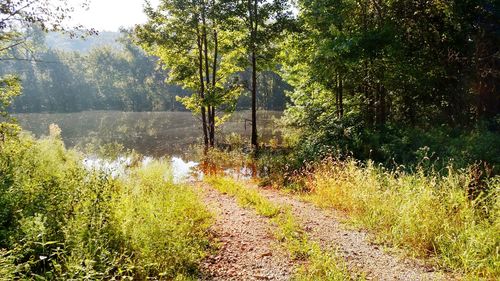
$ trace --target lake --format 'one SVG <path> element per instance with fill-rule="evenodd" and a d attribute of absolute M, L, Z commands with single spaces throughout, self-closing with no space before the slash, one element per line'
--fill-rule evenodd
<path fill-rule="evenodd" d="M 157 157 L 161 157 L 167 155 L 188 156 L 189 148 L 193 145 L 202 143 L 201 121 L 188 112 L 130 112 L 108 111 L 87 111 L 76 113 L 44 113 L 14 114 L 23 129 L 29 131 L 38 137 L 48 135 L 48 126 L 53 123 L 58 125 L 62 131 L 62 139 L 68 148 L 92 145 L 97 146 L 112 143 L 118 143 L 129 149 L 133 149 L 142 154 Z M 225 137 L 233 133 L 241 135 L 246 140 L 250 139 L 251 125 L 248 121 L 251 115 L 250 111 L 240 111 L 233 114 L 229 121 L 218 128 L 217 137 L 219 141 L 224 141 Z M 259 133 L 265 141 L 271 138 L 280 138 L 280 128 L 275 121 L 282 116 L 282 112 L 272 111 L 259 111 L 258 116 Z"/>

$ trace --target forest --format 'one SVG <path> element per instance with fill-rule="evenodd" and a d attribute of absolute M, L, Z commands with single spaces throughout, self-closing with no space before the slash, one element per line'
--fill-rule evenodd
<path fill-rule="evenodd" d="M 492 0 L 175 0 L 143 1 L 146 22 L 112 33 L 67 23 L 77 6 L 68 0 L 0 0 L 0 280 L 498 280 L 500 271 L 500 4 Z M 39 136 L 16 120 L 17 118 L 43 119 L 45 135 Z M 67 132 L 85 131 L 83 139 L 107 138 L 103 141 L 71 147 Z M 139 148 L 162 145 L 183 154 L 141 155 Z M 72 118 L 79 126 L 56 124 Z M 135 147 L 127 147 L 118 140 L 130 139 Z M 83 1 L 80 6 L 88 9 L 90 1 Z M 169 151 L 155 147 L 143 151 Z"/>
<path fill-rule="evenodd" d="M 166 83 L 167 72 L 163 70 L 156 57 L 148 55 L 132 41 L 130 31 L 100 33 L 99 35 L 88 36 L 83 39 L 56 32 L 47 34 L 35 25 L 24 31 L 23 35 L 28 41 L 19 47 L 12 48 L 2 54 L 0 74 L 17 74 L 22 82 L 23 94 L 12 103 L 9 111 L 19 113 L 52 112 L 76 112 L 92 110 L 149 111 L 181 111 L 187 109 L 175 98 L 188 95 L 189 91 L 171 83 Z M 261 91 L 259 107 L 266 109 L 283 109 L 285 105 L 284 89 L 288 87 L 277 75 L 271 72 L 261 73 L 259 78 L 266 87 Z M 248 98 L 242 97 L 237 107 L 244 109 L 249 107 Z"/>

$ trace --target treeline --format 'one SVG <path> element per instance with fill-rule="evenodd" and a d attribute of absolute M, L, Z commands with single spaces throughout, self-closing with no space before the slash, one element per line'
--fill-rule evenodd
<path fill-rule="evenodd" d="M 14 74 L 20 79 L 23 88 L 22 95 L 16 98 L 10 108 L 11 112 L 21 113 L 48 112 L 76 112 L 89 110 L 154 111 L 187 110 L 176 98 L 188 95 L 189 91 L 167 82 L 168 70 L 159 65 L 156 57 L 148 55 L 134 43 L 131 35 L 126 31 L 120 33 L 108 33 L 91 36 L 84 39 L 71 39 L 66 35 L 55 33 L 46 34 L 36 27 L 26 30 L 26 36 L 29 40 L 29 45 L 11 49 L 0 58 L 0 76 Z M 290 87 L 276 74 L 272 72 L 261 73 L 258 80 L 262 80 L 259 108 L 282 110 L 285 104 L 284 90 Z M 248 97 L 242 96 L 238 103 L 238 108 L 243 109 L 249 108 L 250 102 Z M 249 76 L 243 72 L 242 77 Z M 117 38 L 113 44 L 108 44 Z"/>
<path fill-rule="evenodd" d="M 299 129 L 300 143 L 311 155 L 324 154 L 334 150 L 352 152 L 360 158 L 390 159 L 395 154 L 414 153 L 421 147 L 456 136 L 482 125 L 489 131 L 498 131 L 498 114 L 500 109 L 499 78 L 499 1 L 485 0 L 451 1 L 365 0 L 300 0 L 296 2 L 279 0 L 188 2 L 177 0 L 163 0 L 158 7 L 145 6 L 150 21 L 134 30 L 146 52 L 158 57 L 173 70 L 172 82 L 191 89 L 194 94 L 183 102 L 192 110 L 199 113 L 203 122 L 205 138 L 213 145 L 212 134 L 215 114 L 231 107 L 241 83 L 233 75 L 243 68 L 251 71 L 250 88 L 254 105 L 258 101 L 261 84 L 255 77 L 264 71 L 279 72 L 293 88 L 289 95 L 292 102 L 285 119 L 292 128 Z M 438 131 L 423 142 L 415 141 L 422 132 L 427 132 L 436 127 Z M 252 146 L 258 147 L 256 130 L 252 128 Z M 399 158 L 404 161 L 416 157 L 410 155 Z M 253 128 L 258 121 L 252 118 Z"/>
<path fill-rule="evenodd" d="M 300 142 L 308 154 L 326 154 L 339 149 L 352 152 L 357 158 L 398 161 L 402 164 L 423 156 L 422 148 L 427 146 L 430 155 L 437 151 L 447 152 L 440 156 L 453 157 L 467 155 L 468 160 L 480 159 L 488 153 L 487 159 L 499 162 L 497 157 L 487 151 L 497 152 L 500 108 L 499 33 L 499 2 L 490 0 L 444 1 L 397 1 L 310 0 L 298 2 L 298 16 L 282 50 L 282 62 L 286 79 L 295 89 L 290 95 L 293 102 L 287 113 L 287 121 L 301 132 Z M 477 152 L 470 150 L 475 145 Z"/>
<path fill-rule="evenodd" d="M 87 53 L 71 52 L 48 48 L 45 43 L 45 34 L 36 28 L 30 30 L 31 46 L 27 48 L 15 48 L 3 57 L 12 59 L 0 59 L 1 66 L 0 70 L 1 74 L 14 74 L 18 75 L 23 87 L 22 95 L 15 99 L 11 107 L 12 112 L 75 112 L 85 110 L 115 110 L 138 111 L 167 110 L 179 110 L 184 107 L 175 101 L 175 96 L 186 94 L 180 87 L 165 84 L 166 72 L 157 68 L 155 58 L 146 55 L 128 39 L 125 33 L 120 41 L 123 46 L 122 50 L 106 47 L 95 48 Z"/>

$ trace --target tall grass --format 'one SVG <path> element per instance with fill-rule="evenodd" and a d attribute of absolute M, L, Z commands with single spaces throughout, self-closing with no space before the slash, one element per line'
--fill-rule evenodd
<path fill-rule="evenodd" d="M 310 199 L 321 206 L 335 208 L 346 212 L 351 220 L 356 224 L 374 231 L 382 242 L 389 243 L 405 249 L 414 256 L 433 257 L 442 266 L 465 272 L 470 276 L 482 278 L 500 278 L 500 178 L 496 177 L 485 181 L 481 187 L 482 192 L 471 198 L 470 187 L 474 178 L 471 171 L 462 170 L 458 171 L 450 167 L 444 176 L 435 172 L 425 173 L 422 169 L 412 173 L 400 171 L 388 171 L 369 162 L 365 166 L 355 160 L 339 161 L 329 159 L 316 166 L 314 171 L 302 176 L 307 188 L 312 191 Z"/>
<path fill-rule="evenodd" d="M 88 171 L 83 167 L 81 156 L 76 152 L 66 150 L 57 135 L 41 140 L 35 140 L 27 135 L 19 138 L 12 138 L 0 143 L 0 280 L 32 279 L 65 280 L 167 279 L 195 277 L 197 265 L 206 252 L 208 242 L 207 229 L 211 221 L 210 216 L 195 193 L 185 186 L 173 184 L 169 172 L 169 167 L 166 163 L 156 162 L 147 167 L 131 168 L 128 174 L 117 179 L 97 171 Z"/>
<path fill-rule="evenodd" d="M 169 166 L 161 162 L 154 162 L 148 166 L 134 169 L 128 177 L 124 179 L 113 206 L 116 219 L 126 244 L 135 254 L 134 258 L 136 263 L 142 266 L 139 271 L 140 280 L 152 276 L 174 277 L 180 274 L 184 276 L 196 276 L 198 264 L 204 257 L 209 244 L 207 233 L 208 228 L 212 222 L 211 215 L 192 189 L 188 186 L 173 184 L 170 174 Z"/>
<path fill-rule="evenodd" d="M 248 207 L 253 209 L 259 214 L 269 218 L 273 218 L 280 214 L 281 210 L 280 206 L 274 204 L 261 195 L 256 190 L 247 188 L 243 184 L 226 177 L 212 176 L 205 177 L 205 182 L 209 184 L 220 192 L 231 196 L 236 198 L 238 203 L 244 207 Z"/>

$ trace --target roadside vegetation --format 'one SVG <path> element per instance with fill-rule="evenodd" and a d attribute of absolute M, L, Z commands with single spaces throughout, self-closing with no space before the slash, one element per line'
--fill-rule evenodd
<path fill-rule="evenodd" d="M 18 137 L 10 137 L 0 144 L 0 226 L 0 275 L 2 280 L 27 279 L 66 279 L 107 280 L 115 278 L 126 279 L 145 279 L 152 278 L 169 280 L 173 279 L 184 280 L 197 276 L 198 263 L 204 258 L 209 246 L 208 228 L 211 223 L 211 215 L 193 191 L 187 186 L 173 184 L 168 164 L 157 160 L 144 167 L 130 167 L 126 173 L 116 178 L 97 170 L 91 171 L 83 168 L 81 154 L 64 148 L 62 141 L 56 136 L 36 140 L 29 136 L 22 135 Z"/>
<path fill-rule="evenodd" d="M 499 266 L 500 258 L 498 251 L 500 227 L 500 178 L 496 177 L 481 181 L 478 177 L 479 169 L 472 167 L 467 170 L 457 170 L 450 166 L 444 173 L 426 172 L 421 168 L 412 173 L 395 170 L 388 170 L 371 162 L 364 164 L 355 160 L 337 161 L 331 158 L 315 165 L 313 170 L 304 173 L 302 179 L 305 188 L 308 192 L 305 198 L 323 207 L 331 207 L 345 212 L 348 216 L 348 220 L 356 225 L 373 231 L 380 242 L 388 243 L 407 250 L 410 255 L 418 257 L 431 257 L 441 266 L 463 272 L 471 276 L 493 279 L 500 276 Z"/>
<path fill-rule="evenodd" d="M 409 256 L 422 258 L 444 269 L 450 269 L 472 280 L 490 280 L 499 276 L 500 256 L 498 252 L 500 225 L 500 178 L 494 174 L 494 168 L 483 162 L 461 168 L 453 167 L 451 163 L 447 168 L 438 169 L 431 159 L 425 157 L 419 162 L 407 167 L 388 168 L 373 161 L 360 161 L 350 156 L 338 157 L 326 157 L 321 160 L 302 163 L 298 168 L 294 168 L 294 150 L 285 149 L 280 152 L 276 150 L 263 151 L 254 163 L 241 152 L 210 151 L 211 159 L 221 161 L 221 165 L 210 161 L 212 167 L 235 165 L 237 172 L 245 165 L 254 165 L 260 175 L 259 184 L 292 193 L 323 208 L 333 208 L 345 213 L 347 222 L 359 228 L 368 230 L 375 235 L 376 242 L 404 249 Z M 276 206 L 261 196 L 258 192 L 230 179 L 210 178 L 206 181 L 220 191 L 236 197 L 241 204 L 253 208 L 260 214 L 271 218 L 278 225 L 276 236 L 294 256 L 308 257 L 310 264 L 308 270 L 315 268 L 316 254 L 310 254 L 314 249 L 305 242 L 298 223 L 284 206 Z"/>

